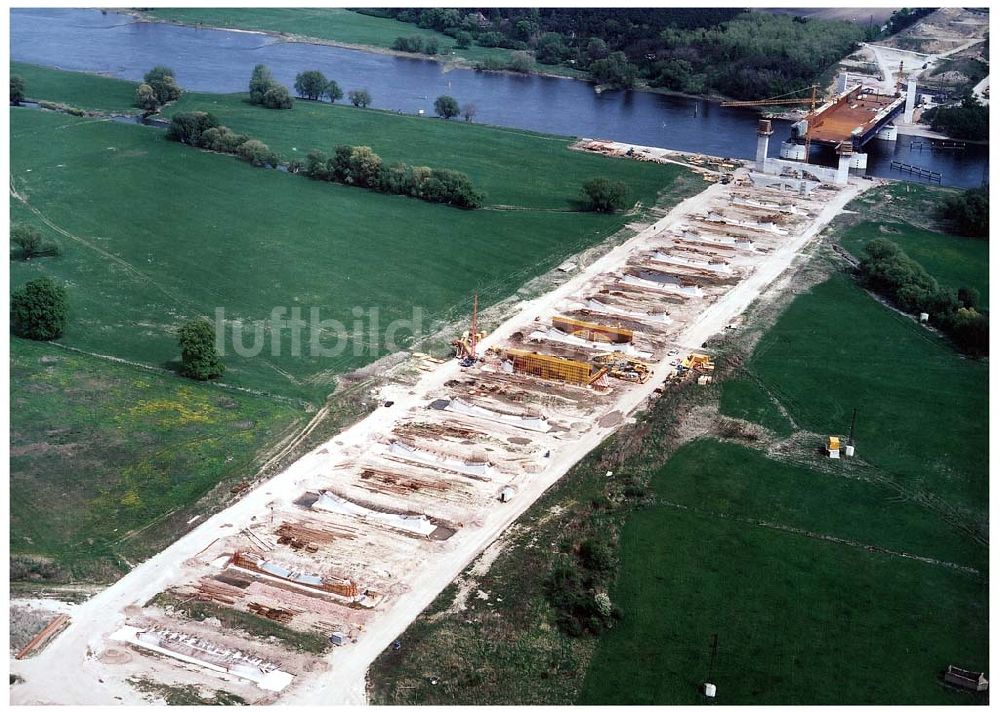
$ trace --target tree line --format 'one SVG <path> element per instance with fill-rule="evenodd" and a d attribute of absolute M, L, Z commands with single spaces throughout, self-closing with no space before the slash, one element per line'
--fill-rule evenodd
<path fill-rule="evenodd" d="M 956 233 L 964 236 L 987 238 L 989 229 L 989 191 L 985 188 L 969 189 L 958 195 L 947 198 L 942 205 L 938 212 L 938 216 Z"/>
<path fill-rule="evenodd" d="M 989 109 L 969 93 L 963 97 L 962 102 L 956 106 L 942 106 L 934 107 L 924 114 L 923 121 L 930 121 L 932 129 L 945 134 L 952 138 L 968 140 L 984 141 L 989 139 Z"/>
<path fill-rule="evenodd" d="M 900 309 L 912 314 L 927 313 L 930 323 L 950 335 L 960 348 L 974 355 L 986 355 L 988 351 L 989 333 L 988 312 L 979 310 L 979 293 L 972 287 L 963 287 L 957 290 L 942 288 L 921 265 L 911 258 L 896 244 L 884 238 L 878 238 L 866 244 L 859 266 L 862 281 L 869 288 L 885 296 Z"/>
<path fill-rule="evenodd" d="M 639 83 L 690 93 L 718 93 L 742 99 L 758 99 L 808 87 L 832 64 L 855 49 L 858 43 L 895 31 L 916 19 L 912 11 L 899 10 L 884 27 L 863 27 L 849 22 L 816 19 L 731 8 L 549 8 L 429 9 L 409 8 L 401 9 L 365 9 L 360 12 L 394 19 L 441 32 L 455 39 L 455 49 L 473 44 L 515 50 L 509 62 L 487 59 L 477 63 L 477 68 L 532 71 L 535 62 L 545 65 L 563 65 L 586 71 L 596 83 L 628 88 Z M 410 46 L 406 37 L 398 48 Z"/>

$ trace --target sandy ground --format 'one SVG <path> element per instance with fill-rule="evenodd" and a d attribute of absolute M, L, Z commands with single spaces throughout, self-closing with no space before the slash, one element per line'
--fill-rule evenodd
<path fill-rule="evenodd" d="M 410 413 L 426 412 L 428 402 L 447 390 L 446 384 L 468 376 L 453 360 L 423 375 L 413 387 L 398 390 L 393 407 L 382 408 L 333 438 L 204 523 L 110 587 L 74 609 L 72 625 L 36 657 L 12 663 L 12 671 L 25 679 L 10 690 L 14 704 L 141 704 L 146 701 L 125 681 L 133 672 L 128 665 L 107 666 L 108 636 L 124 625 L 139 606 L 202 566 L 199 556 L 281 504 L 291 502 L 305 489 L 330 480 L 337 463 L 350 462 L 371 451 L 374 444 Z M 621 417 L 591 422 L 570 434 L 539 441 L 554 444 L 543 469 L 518 480 L 517 496 L 507 504 L 494 503 L 476 514 L 476 520 L 417 562 L 397 594 L 370 621 L 354 644 L 334 649 L 322 661 L 323 674 L 302 675 L 280 698 L 282 704 L 365 704 L 365 675 L 370 664 L 450 582 L 557 480 L 620 425 Z M 805 245 L 851 200 L 874 183 L 856 180 L 841 190 L 822 194 L 823 207 L 804 228 L 779 241 L 755 263 L 751 273 L 693 317 L 673 339 L 678 346 L 693 349 L 724 328 L 786 270 Z M 716 184 L 675 207 L 668 215 L 596 261 L 554 291 L 523 304 L 481 344 L 482 348 L 508 343 L 515 332 L 548 316 L 613 273 L 620 272 L 637 253 L 654 245 L 661 234 L 728 200 L 735 186 Z M 675 367 L 668 358 L 661 358 L 647 384 L 616 388 L 601 404 L 601 413 L 632 414 L 642 406 Z M 53 685 L 53 671 L 58 671 L 59 685 Z"/>

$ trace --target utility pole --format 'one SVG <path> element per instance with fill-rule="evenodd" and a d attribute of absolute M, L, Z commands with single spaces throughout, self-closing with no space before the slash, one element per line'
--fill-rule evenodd
<path fill-rule="evenodd" d="M 849 438 L 848 440 L 848 444 L 854 446 L 854 437 L 856 420 L 857 412 L 857 408 L 854 408 L 853 412 Z"/>
<path fill-rule="evenodd" d="M 713 632 L 712 637 L 710 660 L 710 664 L 708 678 L 711 682 L 713 678 L 714 670 L 718 649 L 718 634 Z"/>

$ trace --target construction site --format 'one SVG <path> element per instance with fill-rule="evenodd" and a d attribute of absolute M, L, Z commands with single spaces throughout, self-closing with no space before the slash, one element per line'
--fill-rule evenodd
<path fill-rule="evenodd" d="M 250 703 L 363 703 L 366 667 L 457 574 L 577 461 L 664 390 L 687 380 L 712 388 L 713 356 L 702 344 L 729 325 L 772 283 L 830 220 L 871 182 L 819 182 L 800 175 L 768 175 L 738 164 L 586 139 L 577 149 L 629 158 L 681 162 L 703 172 L 711 185 L 544 296 L 524 303 L 497 329 L 485 334 L 473 310 L 467 332 L 454 341 L 455 358 L 435 365 L 412 384 L 397 385 L 378 410 L 293 464 L 79 607 L 44 646 L 35 644 L 11 669 L 24 680 L 11 689 L 15 704 L 143 702 L 130 679 L 227 691 Z M 225 621 L 256 618 L 326 642 L 322 653 L 290 646 L 279 636 L 261 637 Z M 229 614 L 198 620 L 185 614 L 181 605 L 167 602 L 201 602 Z M 61 685 L 51 685 L 52 668 L 67 671 Z"/>

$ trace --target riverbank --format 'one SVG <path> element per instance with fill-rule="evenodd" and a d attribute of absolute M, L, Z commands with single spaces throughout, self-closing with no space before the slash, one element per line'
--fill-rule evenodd
<path fill-rule="evenodd" d="M 156 16 L 141 10 L 116 10 L 117 13 L 131 17 L 134 21 L 153 24 L 167 24 L 177 26 L 213 30 L 239 32 L 270 37 L 286 42 L 339 48 L 407 59 L 432 61 L 442 65 L 442 70 L 446 72 L 456 69 L 487 72 L 497 74 L 522 75 L 531 75 L 556 79 L 575 79 L 589 82 L 587 73 L 567 68 L 546 70 L 538 69 L 537 65 L 528 72 L 517 72 L 507 69 L 477 69 L 475 59 L 458 56 L 433 55 L 395 50 L 390 47 L 349 42 L 284 31 L 259 28 L 254 29 L 224 24 L 204 24 Z M 412 27 L 400 29 L 408 35 L 419 32 L 418 28 Z"/>

